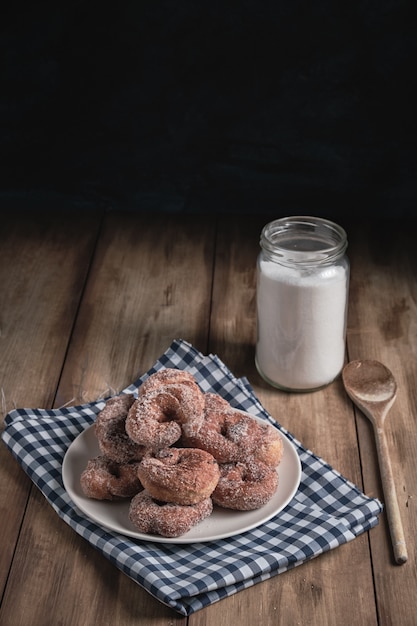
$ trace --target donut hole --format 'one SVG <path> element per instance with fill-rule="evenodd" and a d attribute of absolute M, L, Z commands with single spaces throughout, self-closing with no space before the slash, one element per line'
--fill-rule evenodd
<path fill-rule="evenodd" d="M 108 439 L 119 442 L 123 442 L 127 436 L 125 428 L 125 421 L 119 421 L 108 425 L 107 435 Z"/>
<path fill-rule="evenodd" d="M 159 413 L 157 421 L 160 423 L 166 423 L 168 422 L 177 421 L 178 413 L 178 408 L 174 409 L 176 410 L 170 408 L 166 410 Z"/>
<path fill-rule="evenodd" d="M 145 396 L 141 398 L 144 405 L 145 411 L 152 415 L 154 420 L 159 423 L 165 423 L 177 420 L 178 416 L 181 411 L 181 407 L 177 398 L 171 394 L 162 392 L 159 394 L 154 396 L 148 406 L 146 406 Z"/>
<path fill-rule="evenodd" d="M 119 466 L 115 463 L 109 463 L 107 469 L 110 475 L 118 479 L 121 477 L 121 474 Z"/>

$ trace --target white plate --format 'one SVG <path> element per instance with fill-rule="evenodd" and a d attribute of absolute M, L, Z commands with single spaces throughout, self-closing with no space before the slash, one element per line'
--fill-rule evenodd
<path fill-rule="evenodd" d="M 229 510 L 215 506 L 211 515 L 180 537 L 168 538 L 138 532 L 128 518 L 129 500 L 117 501 L 101 501 L 88 498 L 83 494 L 80 484 L 80 477 L 87 464 L 88 460 L 100 454 L 93 425 L 81 433 L 72 443 L 68 449 L 63 462 L 62 476 L 65 489 L 75 505 L 87 516 L 101 526 L 109 530 L 137 539 L 164 543 L 183 544 L 214 541 L 243 533 L 260 525 L 278 514 L 291 500 L 298 489 L 301 477 L 301 465 L 298 454 L 290 440 L 281 433 L 284 449 L 282 461 L 277 469 L 279 477 L 279 485 L 277 491 L 268 503 L 259 509 L 245 512 Z M 255 417 L 261 424 L 266 422 Z"/>

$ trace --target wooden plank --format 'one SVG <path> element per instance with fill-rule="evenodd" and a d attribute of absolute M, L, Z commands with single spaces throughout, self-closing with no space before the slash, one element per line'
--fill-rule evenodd
<path fill-rule="evenodd" d="M 58 213 L 53 214 L 24 212 L 3 213 L 0 234 L 0 346 L 1 424 L 7 412 L 14 408 L 28 406 L 51 407 L 53 402 L 73 323 L 94 247 L 100 220 L 98 214 L 86 216 L 76 213 Z M 2 548 L 0 552 L 0 590 L 5 586 L 31 483 L 3 444 L 0 448 L 0 507 L 2 523 Z"/>
<path fill-rule="evenodd" d="M 1 349 L 0 369 L 2 401 L 2 414 L 18 406 L 52 406 L 69 337 L 88 270 L 100 223 L 97 215 L 82 215 L 77 212 L 25 213 L 2 216 L 2 226 L 0 230 L 0 268 L 1 304 L 0 315 Z"/>
<path fill-rule="evenodd" d="M 183 337 L 204 352 L 216 352 L 237 376 L 247 376 L 267 410 L 305 444 L 371 495 L 382 497 L 372 431 L 366 419 L 356 414 L 339 381 L 316 393 L 286 394 L 270 388 L 258 375 L 254 364 L 255 324 L 255 267 L 260 229 L 268 218 L 220 219 L 214 268 L 214 223 L 208 218 L 201 221 L 189 216 L 109 214 L 106 218 L 79 312 L 77 308 L 97 230 L 97 216 L 80 218 L 85 227 L 59 216 L 37 225 L 38 219 L 27 218 L 30 228 L 20 224 L 0 232 L 0 287 L 7 296 L 0 312 L 0 380 L 4 389 L 2 413 L 16 406 L 50 406 L 83 402 L 121 389 L 151 365 L 175 337 Z M 386 363 L 397 377 L 400 391 L 387 425 L 409 550 L 409 562 L 401 567 L 392 564 L 388 530 L 382 515 L 380 527 L 321 557 L 196 613 L 187 620 L 166 608 L 122 574 L 63 523 L 34 488 L 18 535 L 30 483 L 6 450 L 0 448 L 0 478 L 3 539 L 0 560 L 0 573 L 4 581 L 14 558 L 0 613 L 0 623 L 44 625 L 46 615 L 51 623 L 115 623 L 163 626 L 178 624 L 194 626 L 240 622 L 242 626 L 258 623 L 268 626 L 293 623 L 336 625 L 353 613 L 357 624 L 415 624 L 414 598 L 417 591 L 414 548 L 416 524 L 413 508 L 415 482 L 416 416 L 417 264 L 413 238 L 416 222 L 393 228 L 392 223 L 348 226 L 352 272 L 348 334 L 349 358 L 376 358 Z M 77 318 L 67 354 L 67 342 L 76 313 Z M 369 541 L 372 549 L 372 568 L 369 552 Z"/>
<path fill-rule="evenodd" d="M 417 448 L 417 435 L 415 426 L 417 377 L 417 257 L 415 245 L 416 221 L 391 221 L 357 225 L 352 229 L 351 244 L 352 267 L 350 309 L 348 329 L 349 359 L 377 359 L 391 369 L 398 383 L 398 395 L 385 424 L 401 516 L 409 554 L 408 562 L 402 566 L 394 565 L 389 533 L 385 512 L 381 517 L 381 523 L 370 535 L 378 602 L 380 624 L 415 624 L 415 600 L 417 589 L 417 565 L 414 557 L 417 520 L 413 512 L 416 480 L 415 452 Z M 357 410 L 357 421 L 365 488 L 384 501 L 372 428 L 367 419 Z"/>
<path fill-rule="evenodd" d="M 214 227 L 186 218 L 159 216 L 154 218 L 129 214 L 109 214 L 105 222 L 70 344 L 57 396 L 57 404 L 85 402 L 125 387 L 153 363 L 175 338 L 182 337 L 204 350 L 208 329 L 211 291 Z M 125 626 L 152 623 L 156 625 L 184 624 L 186 620 L 169 610 L 136 585 L 60 521 L 56 522 L 55 515 L 50 506 L 39 516 L 39 498 L 36 493 L 29 502 L 16 557 L 20 564 L 26 559 L 31 565 L 31 580 L 40 579 L 48 593 L 42 595 L 42 611 L 49 616 L 50 622 L 74 624 L 93 623 L 113 624 L 117 615 Z M 22 586 L 20 580 L 21 567 L 12 570 L 3 609 L 5 624 L 17 616 L 23 621 L 37 602 L 40 585 Z M 49 556 L 49 546 L 54 533 L 60 537 L 55 541 L 53 556 Z"/>
<path fill-rule="evenodd" d="M 247 376 L 266 409 L 306 446 L 321 456 L 349 479 L 361 486 L 361 474 L 353 410 L 345 396 L 340 380 L 320 391 L 303 394 L 284 393 L 270 387 L 258 375 L 254 362 L 254 350 L 256 338 L 256 280 L 255 271 L 260 230 L 265 221 L 260 217 L 239 222 L 222 220 L 220 224 L 211 323 L 210 350 L 217 353 L 236 374 Z M 355 622 L 362 624 L 373 624 L 377 623 L 367 535 L 363 535 L 354 541 L 297 568 L 206 609 L 204 615 L 191 616 L 190 625 L 199 626 L 208 623 L 233 623 L 237 618 L 241 626 L 249 626 L 255 623 L 270 625 L 308 623 L 333 625 L 345 622 L 355 603 Z M 359 587 L 362 594 L 356 594 Z"/>
<path fill-rule="evenodd" d="M 57 403 L 77 403 L 95 399 L 121 390 L 146 371 L 176 338 L 181 338 L 204 350 L 207 344 L 212 275 L 214 226 L 206 221 L 182 216 L 163 214 L 155 216 L 117 213 L 109 215 L 103 230 L 78 318 L 58 394 Z"/>

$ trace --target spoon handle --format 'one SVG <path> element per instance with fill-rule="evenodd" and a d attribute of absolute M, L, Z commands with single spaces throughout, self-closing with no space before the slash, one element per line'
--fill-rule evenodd
<path fill-rule="evenodd" d="M 391 464 L 386 437 L 383 427 L 375 424 L 375 432 L 382 484 L 384 493 L 387 516 L 393 547 L 395 560 L 397 564 L 402 564 L 406 562 L 408 558 L 406 545 L 398 502 L 396 494 L 395 484 Z"/>

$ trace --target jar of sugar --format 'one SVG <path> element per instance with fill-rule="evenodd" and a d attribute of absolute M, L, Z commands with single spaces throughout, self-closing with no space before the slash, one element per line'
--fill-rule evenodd
<path fill-rule="evenodd" d="M 349 278 L 349 262 L 346 255 L 347 237 L 345 230 L 331 221 L 316 217 L 294 216 L 272 221 L 264 226 L 260 240 L 261 251 L 257 263 L 257 325 L 256 366 L 262 377 L 273 386 L 289 391 L 311 391 L 329 384 L 340 374 L 344 364 Z"/>

